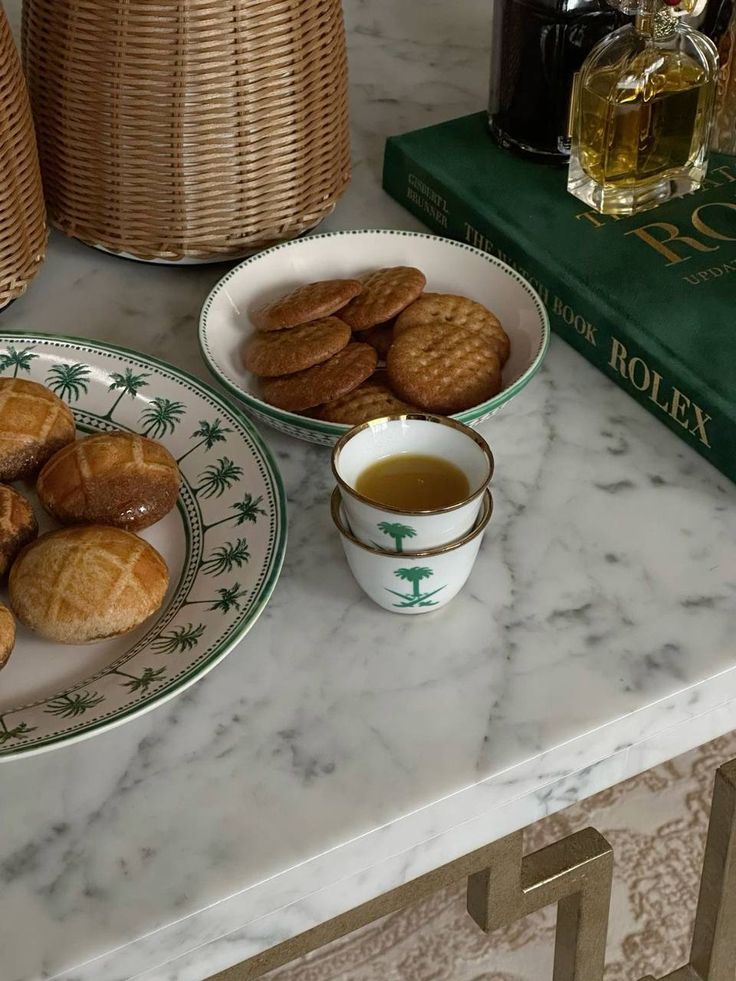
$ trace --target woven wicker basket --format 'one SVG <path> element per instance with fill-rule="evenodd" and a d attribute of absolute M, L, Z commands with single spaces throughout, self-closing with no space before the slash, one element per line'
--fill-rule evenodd
<path fill-rule="evenodd" d="M 350 169 L 345 37 L 340 0 L 24 0 L 23 53 L 39 138 L 39 150 L 50 217 L 62 230 L 91 244 L 146 259 L 174 260 L 238 255 L 302 233 L 327 216 L 349 181 Z"/>
<path fill-rule="evenodd" d="M 48 234 L 34 130 L 27 92 L 18 54 L 4 10 L 0 7 L 0 309 L 22 294 L 44 260 Z"/>

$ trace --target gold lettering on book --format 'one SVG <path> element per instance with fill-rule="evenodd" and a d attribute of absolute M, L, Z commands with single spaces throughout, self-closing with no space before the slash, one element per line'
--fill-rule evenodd
<path fill-rule="evenodd" d="M 465 240 L 474 247 L 495 256 L 524 276 L 539 294 L 545 306 L 549 307 L 550 297 L 549 289 L 535 276 L 503 251 L 485 235 L 466 221 L 463 225 Z"/>
<path fill-rule="evenodd" d="M 689 397 L 675 386 L 665 382 L 665 389 L 671 389 L 671 396 L 660 399 L 660 390 L 664 380 L 662 375 L 655 371 L 639 356 L 630 357 L 627 347 L 615 337 L 612 338 L 609 366 L 630 382 L 633 387 L 639 391 L 648 393 L 648 397 L 655 405 L 710 449 L 711 445 L 708 436 L 707 425 L 712 417 Z"/>
<path fill-rule="evenodd" d="M 410 173 L 407 180 L 408 185 L 406 195 L 408 200 L 413 202 L 436 223 L 446 230 L 448 222 L 448 204 L 446 199 L 415 174 Z"/>
<path fill-rule="evenodd" d="M 718 266 L 714 266 L 682 277 L 684 281 L 692 285 L 699 285 L 700 283 L 719 278 L 732 273 L 736 273 L 736 260 L 724 262 Z"/>
<path fill-rule="evenodd" d="M 555 295 L 552 306 L 552 312 L 563 320 L 564 323 L 571 327 L 590 344 L 597 347 L 596 339 L 597 329 L 594 325 L 579 314 L 577 314 L 569 304 L 565 304 L 558 296 Z"/>
<path fill-rule="evenodd" d="M 626 232 L 625 235 L 635 235 L 647 245 L 653 248 L 667 259 L 667 265 L 674 265 L 691 259 L 694 252 L 715 252 L 722 247 L 716 244 L 708 244 L 690 234 L 684 234 L 678 226 L 670 222 L 652 222 Z M 707 222 L 702 216 L 706 209 L 724 209 L 728 212 L 736 211 L 736 204 L 728 201 L 717 201 L 701 204 L 692 211 L 690 218 L 693 230 L 708 239 L 723 242 L 736 242 L 736 236 L 727 234 L 713 226 L 711 216 Z M 728 176 L 728 181 L 736 183 L 736 177 Z M 724 165 L 720 170 L 728 170 L 728 166 Z"/>
<path fill-rule="evenodd" d="M 668 260 L 668 265 L 674 265 L 691 259 L 691 255 L 681 255 L 669 246 L 675 242 L 679 242 L 695 250 L 702 252 L 713 252 L 718 250 L 718 246 L 709 247 L 691 236 L 681 234 L 677 226 L 669 222 L 655 222 L 624 233 L 628 236 L 634 234 L 648 245 L 656 250 Z M 658 238 L 650 231 L 655 229 L 664 233 L 666 238 Z"/>

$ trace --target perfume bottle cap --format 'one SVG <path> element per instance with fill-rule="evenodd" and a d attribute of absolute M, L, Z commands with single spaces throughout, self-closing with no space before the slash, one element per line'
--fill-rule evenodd
<path fill-rule="evenodd" d="M 657 9 L 666 9 L 671 16 L 678 17 L 697 17 L 705 11 L 708 0 L 608 0 L 609 4 L 629 16 L 634 16 L 649 13 L 656 13 Z"/>

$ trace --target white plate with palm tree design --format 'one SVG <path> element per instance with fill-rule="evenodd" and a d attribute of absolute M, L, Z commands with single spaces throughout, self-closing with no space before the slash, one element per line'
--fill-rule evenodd
<path fill-rule="evenodd" d="M 163 442 L 178 461 L 183 480 L 178 506 L 166 518 L 141 534 L 162 553 L 169 566 L 171 585 L 160 613 L 132 634 L 86 646 L 65 646 L 48 642 L 20 626 L 14 653 L 0 675 L 0 761 L 44 751 L 127 721 L 187 688 L 223 658 L 249 630 L 266 604 L 280 574 L 286 543 L 285 493 L 277 466 L 250 422 L 216 392 L 194 378 L 158 360 L 109 345 L 69 337 L 0 333 L 0 374 L 27 378 L 47 385 L 72 406 L 80 435 L 121 429 L 140 433 Z M 17 488 L 32 500 L 42 531 L 53 526 L 25 485 Z"/>

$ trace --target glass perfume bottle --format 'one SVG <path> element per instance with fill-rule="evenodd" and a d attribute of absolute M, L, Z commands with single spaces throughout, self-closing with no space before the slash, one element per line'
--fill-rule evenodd
<path fill-rule="evenodd" d="M 694 9 L 675 9 L 658 0 L 635 0 L 635 21 L 601 41 L 590 53 L 575 80 L 571 110 L 571 149 L 568 190 L 599 212 L 618 215 L 636 214 L 699 188 L 706 174 L 708 146 L 713 119 L 718 59 L 713 41 L 681 20 Z"/>
<path fill-rule="evenodd" d="M 489 128 L 499 144 L 523 155 L 553 162 L 566 162 L 569 155 L 568 110 L 573 77 L 595 44 L 626 21 L 626 17 L 603 0 L 492 0 L 492 47 L 489 116 Z"/>

